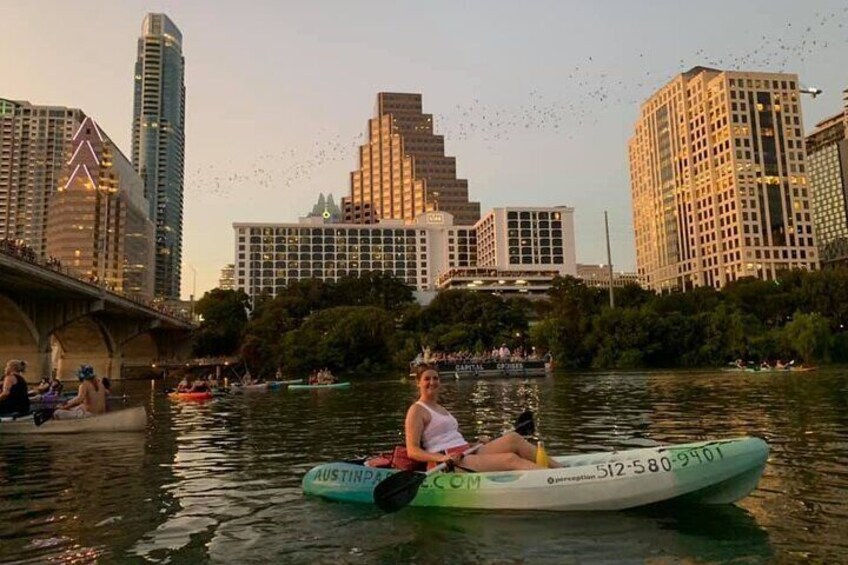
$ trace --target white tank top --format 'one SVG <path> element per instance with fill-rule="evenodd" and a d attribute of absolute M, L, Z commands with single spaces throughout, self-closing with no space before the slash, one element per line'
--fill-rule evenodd
<path fill-rule="evenodd" d="M 438 453 L 450 448 L 466 445 L 467 441 L 463 437 L 458 430 L 458 421 L 450 414 L 445 415 L 434 410 L 422 402 L 418 401 L 417 403 L 429 411 L 431 415 L 431 419 L 424 429 L 422 435 L 422 446 L 424 450 L 433 453 Z"/>

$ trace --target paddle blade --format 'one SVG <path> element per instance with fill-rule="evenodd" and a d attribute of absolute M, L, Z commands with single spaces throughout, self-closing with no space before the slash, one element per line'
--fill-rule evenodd
<path fill-rule="evenodd" d="M 419 488 L 426 478 L 426 474 L 420 472 L 410 471 L 401 471 L 388 477 L 382 481 L 374 488 L 373 495 L 375 504 L 382 510 L 388 513 L 397 511 L 409 504 L 416 496 Z"/>
<path fill-rule="evenodd" d="M 54 414 L 54 409 L 42 409 L 34 412 L 33 415 L 33 421 L 36 426 L 40 426 L 44 423 L 52 418 Z"/>
<path fill-rule="evenodd" d="M 515 425 L 515 431 L 521 435 L 526 437 L 535 434 L 535 426 L 533 413 L 529 410 L 525 410 L 516 420 Z"/>

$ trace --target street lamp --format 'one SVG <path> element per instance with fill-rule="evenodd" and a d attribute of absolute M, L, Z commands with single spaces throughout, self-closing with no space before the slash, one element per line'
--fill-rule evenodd
<path fill-rule="evenodd" d="M 195 309 L 196 283 L 196 269 L 190 264 L 186 263 L 186 265 L 192 272 L 192 292 L 190 296 L 190 316 L 192 321 L 194 321 L 195 313 Z"/>

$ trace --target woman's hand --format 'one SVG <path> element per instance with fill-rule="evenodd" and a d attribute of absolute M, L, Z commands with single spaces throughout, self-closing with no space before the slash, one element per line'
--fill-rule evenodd
<path fill-rule="evenodd" d="M 463 459 L 464 455 L 462 452 L 456 452 L 452 454 L 441 455 L 438 461 L 440 463 L 448 463 L 457 464 Z"/>

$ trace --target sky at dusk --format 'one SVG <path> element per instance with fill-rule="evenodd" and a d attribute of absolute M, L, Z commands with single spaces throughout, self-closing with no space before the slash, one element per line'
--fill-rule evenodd
<path fill-rule="evenodd" d="M 221 267 L 234 261 L 233 222 L 293 222 L 310 211 L 320 193 L 332 193 L 337 202 L 349 192 L 349 179 L 378 91 L 422 92 L 425 112 L 433 114 L 436 133 L 445 135 L 447 155 L 456 156 L 458 177 L 468 179 L 471 200 L 480 201 L 482 212 L 498 206 L 574 206 L 578 263 L 605 263 L 603 212 L 609 210 L 613 261 L 617 270 L 635 270 L 627 146 L 641 103 L 678 73 L 697 65 L 736 70 L 798 73 L 802 85 L 822 88 L 819 98 L 802 97 L 806 132 L 842 107 L 842 90 L 848 86 L 848 3 L 844 1 L 715 1 L 707 3 L 672 1 L 541 2 L 457 1 L 207 1 L 0 0 L 0 97 L 42 104 L 78 107 L 94 118 L 127 155 L 131 154 L 133 71 L 142 19 L 147 12 L 166 12 L 182 31 L 186 71 L 186 163 L 182 294 L 187 298 L 195 286 L 198 296 L 217 285 Z"/>

